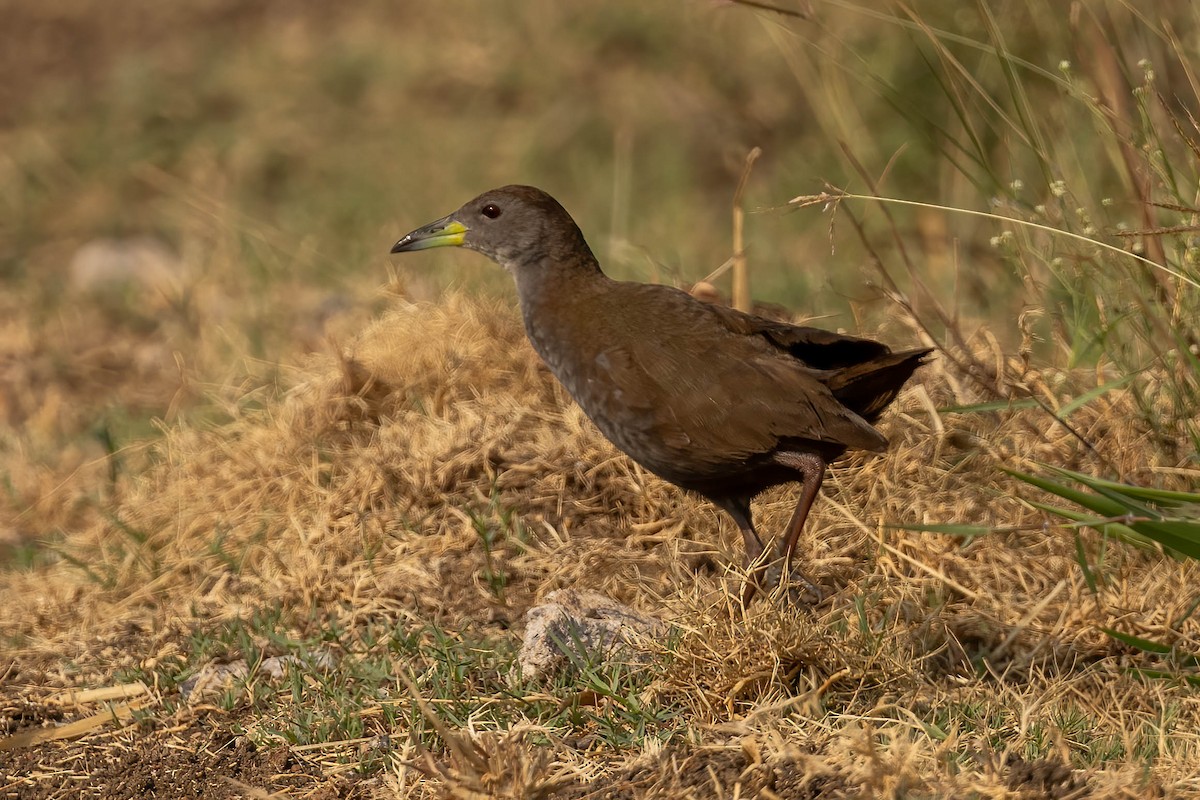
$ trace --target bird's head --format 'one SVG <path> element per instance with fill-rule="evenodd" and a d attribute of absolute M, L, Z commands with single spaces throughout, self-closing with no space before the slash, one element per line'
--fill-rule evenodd
<path fill-rule="evenodd" d="M 445 246 L 459 246 L 479 252 L 517 275 L 524 267 L 541 263 L 549 259 L 561 264 L 581 256 L 593 265 L 595 261 L 576 223 L 555 199 L 536 187 L 513 185 L 485 192 L 449 215 L 419 228 L 402 237 L 391 249 L 392 254 Z"/>

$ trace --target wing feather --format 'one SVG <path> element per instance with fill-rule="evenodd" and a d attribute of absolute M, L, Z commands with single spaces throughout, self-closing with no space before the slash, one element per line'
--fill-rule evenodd
<path fill-rule="evenodd" d="M 655 450 L 648 460 L 662 463 L 685 457 L 692 467 L 729 465 L 771 452 L 785 439 L 807 440 L 843 447 L 878 451 L 886 447 L 886 439 L 866 421 L 839 402 L 825 382 L 835 373 L 806 365 L 769 339 L 723 324 L 723 319 L 738 319 L 710 312 L 721 307 L 696 304 L 686 297 L 671 313 L 672 325 L 655 325 L 655 317 L 631 314 L 625 318 L 639 320 L 635 334 L 607 338 L 622 344 L 605 348 L 595 359 L 596 379 L 616 389 L 606 398 L 593 398 L 593 417 L 620 447 L 620 436 L 638 436 L 640 451 Z M 795 341 L 806 341 L 802 332 Z"/>

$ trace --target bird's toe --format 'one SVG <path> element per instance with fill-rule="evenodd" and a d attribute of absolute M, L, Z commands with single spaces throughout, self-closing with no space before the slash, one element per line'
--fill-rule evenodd
<path fill-rule="evenodd" d="M 827 597 L 825 590 L 812 578 L 806 572 L 794 567 L 790 570 L 783 595 L 794 605 L 801 606 L 815 606 L 821 604 Z M 780 585 L 783 574 L 782 565 L 772 565 L 763 577 L 762 584 L 772 594 Z"/>

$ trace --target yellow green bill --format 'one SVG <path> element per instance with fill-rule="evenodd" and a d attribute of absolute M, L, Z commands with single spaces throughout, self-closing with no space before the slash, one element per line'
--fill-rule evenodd
<path fill-rule="evenodd" d="M 437 247 L 452 246 L 461 246 L 464 241 L 468 228 L 460 222 L 447 217 L 416 229 L 403 237 L 392 247 L 391 253 L 409 252 Z"/>

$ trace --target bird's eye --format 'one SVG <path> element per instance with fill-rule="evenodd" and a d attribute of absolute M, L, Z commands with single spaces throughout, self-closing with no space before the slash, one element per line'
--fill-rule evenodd
<path fill-rule="evenodd" d="M 494 204 L 489 204 L 484 206 L 481 210 L 482 215 L 490 219 L 497 219 L 501 214 L 501 209 Z"/>

